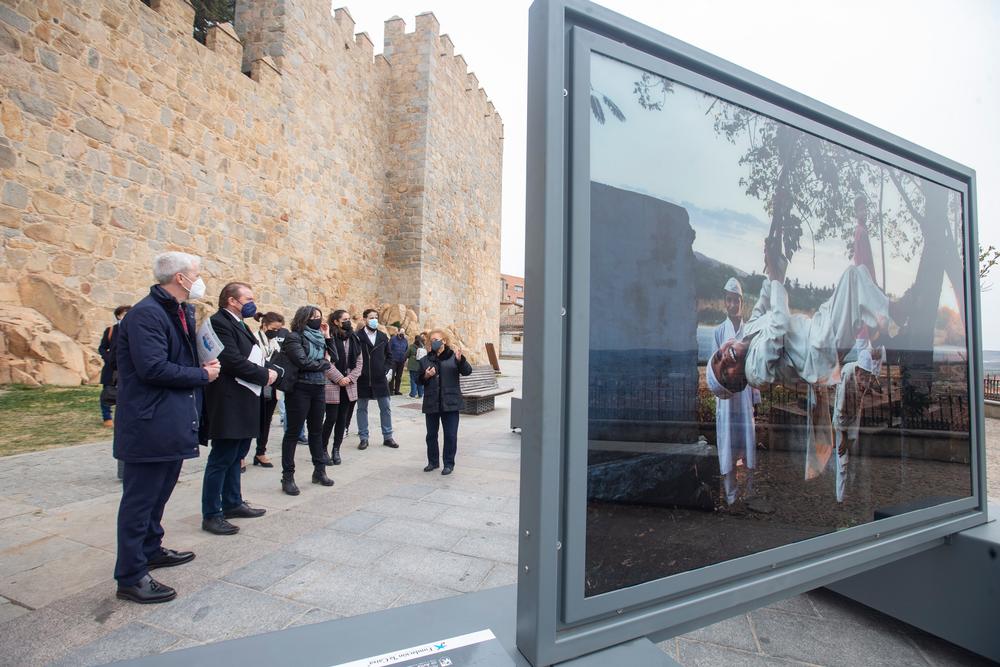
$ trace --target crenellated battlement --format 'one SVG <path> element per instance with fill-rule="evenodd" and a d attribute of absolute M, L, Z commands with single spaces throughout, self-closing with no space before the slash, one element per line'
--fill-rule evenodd
<path fill-rule="evenodd" d="M 414 310 L 425 325 L 448 325 L 477 351 L 498 330 L 494 275 L 482 267 L 499 268 L 500 180 L 503 123 L 477 78 L 431 11 L 414 16 L 411 33 L 402 17 L 387 19 L 382 54 L 344 6 L 331 11 L 328 0 L 237 0 L 233 22 L 209 27 L 202 46 L 193 37 L 194 8 L 188 0 L 7 0 L 0 21 L 13 33 L 4 57 L 4 86 L 0 88 L 0 180 L 6 183 L 0 207 L 0 302 L 39 309 L 57 325 L 67 307 L 80 315 L 62 331 L 90 349 L 102 331 L 96 326 L 115 305 L 135 302 L 148 289 L 150 260 L 158 252 L 176 249 L 203 255 L 205 281 L 216 287 L 234 279 L 253 281 L 259 305 L 286 313 L 299 302 L 356 309 L 372 303 L 401 303 Z M 14 374 L 0 357 L 0 384 Z"/>

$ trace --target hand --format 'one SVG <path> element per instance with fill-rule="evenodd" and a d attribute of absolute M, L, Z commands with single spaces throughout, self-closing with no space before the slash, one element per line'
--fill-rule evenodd
<path fill-rule="evenodd" d="M 430 379 L 436 375 L 436 371 L 435 367 L 431 366 L 425 371 L 424 376 L 426 379 Z"/>
<path fill-rule="evenodd" d="M 221 363 L 216 359 L 205 363 L 204 362 L 203 367 L 206 371 L 208 375 L 209 382 L 215 381 L 219 376 L 221 369 Z"/>
<path fill-rule="evenodd" d="M 349 378 L 345 377 L 343 377 L 338 383 L 341 387 L 345 387 L 348 386 L 351 382 Z"/>
<path fill-rule="evenodd" d="M 326 339 L 331 338 L 330 328 L 328 322 L 322 322 L 320 326 L 320 330 Z"/>
<path fill-rule="evenodd" d="M 276 371 L 272 369 L 268 369 L 268 378 L 267 385 L 269 386 L 273 384 L 277 379 L 278 375 Z"/>
<path fill-rule="evenodd" d="M 463 350 L 455 348 L 457 349 L 454 349 L 454 353 L 456 360 L 460 362 L 462 359 L 462 351 Z"/>

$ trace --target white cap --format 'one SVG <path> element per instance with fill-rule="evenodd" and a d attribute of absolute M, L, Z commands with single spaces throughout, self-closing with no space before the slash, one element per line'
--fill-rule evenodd
<path fill-rule="evenodd" d="M 869 344 L 859 349 L 857 357 L 857 366 L 870 373 L 877 376 L 880 375 L 881 370 L 886 354 L 884 346 L 880 346 L 877 350 L 873 350 Z"/>
<path fill-rule="evenodd" d="M 735 277 L 731 277 L 726 283 L 724 289 L 725 291 L 737 294 L 742 297 L 743 293 L 742 287 L 739 281 Z"/>
<path fill-rule="evenodd" d="M 733 393 L 719 382 L 715 375 L 711 356 L 706 366 L 706 383 L 710 391 L 717 397 L 724 400 L 732 398 Z"/>

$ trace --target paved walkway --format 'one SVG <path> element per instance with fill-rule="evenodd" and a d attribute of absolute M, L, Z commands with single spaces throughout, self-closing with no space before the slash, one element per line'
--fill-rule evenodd
<path fill-rule="evenodd" d="M 159 571 L 156 576 L 179 590 L 178 600 L 164 605 L 141 606 L 115 600 L 112 578 L 119 488 L 108 442 L 0 459 L 0 665 L 93 665 L 420 602 L 516 582 L 519 437 L 509 431 L 509 396 L 498 400 L 496 412 L 462 419 L 456 474 L 423 473 L 423 421 L 414 399 L 396 397 L 393 414 L 399 451 L 375 445 L 362 453 L 352 445 L 343 449 L 344 465 L 330 469 L 337 485 L 328 489 L 310 483 L 307 453 L 300 447 L 300 496 L 293 498 L 280 493 L 278 469 L 250 468 L 244 479 L 244 495 L 252 504 L 269 509 L 264 519 L 236 521 L 243 528 L 237 536 L 219 537 L 200 531 L 200 495 L 203 458 L 187 462 L 165 516 L 166 546 L 196 551 L 197 559 L 184 567 Z M 875 655 L 883 665 L 974 665 L 974 656 L 827 591 L 814 591 L 663 643 L 661 647 L 685 665 L 869 665 Z M 504 361 L 504 383 L 520 387 L 520 363 Z M 1000 443 L 1000 422 L 992 421 L 988 430 L 991 443 Z M 993 496 L 999 496 L 1000 478 L 995 474 Z M 277 452 L 278 429 L 271 436 Z"/>

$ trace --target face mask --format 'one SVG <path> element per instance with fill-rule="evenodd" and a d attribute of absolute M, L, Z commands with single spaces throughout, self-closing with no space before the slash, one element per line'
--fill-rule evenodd
<path fill-rule="evenodd" d="M 368 320 L 367 325 L 370 329 L 375 330 L 377 329 L 378 325 L 378 319 L 376 318 L 372 318 Z"/>
<path fill-rule="evenodd" d="M 317 318 L 315 319 L 311 319 L 307 322 L 307 326 L 311 329 L 315 330 L 319 330 L 321 325 L 321 318 Z"/>
<path fill-rule="evenodd" d="M 241 317 L 245 319 L 246 318 L 251 317 L 257 312 L 255 302 L 251 301 L 250 302 L 244 303 L 241 308 Z"/>
<path fill-rule="evenodd" d="M 352 322 L 350 321 L 346 321 L 341 324 L 341 329 L 345 332 L 350 333 L 352 330 Z"/>
<path fill-rule="evenodd" d="M 188 290 L 188 299 L 197 300 L 203 297 L 206 292 L 206 286 L 201 277 L 200 277 L 193 282 Z"/>
<path fill-rule="evenodd" d="M 443 340 L 433 340 L 431 344 L 432 351 L 438 352 L 442 347 L 443 345 Z"/>
<path fill-rule="evenodd" d="M 270 330 L 265 332 L 265 335 L 267 339 L 274 339 L 277 335 L 278 334 L 277 330 Z"/>

